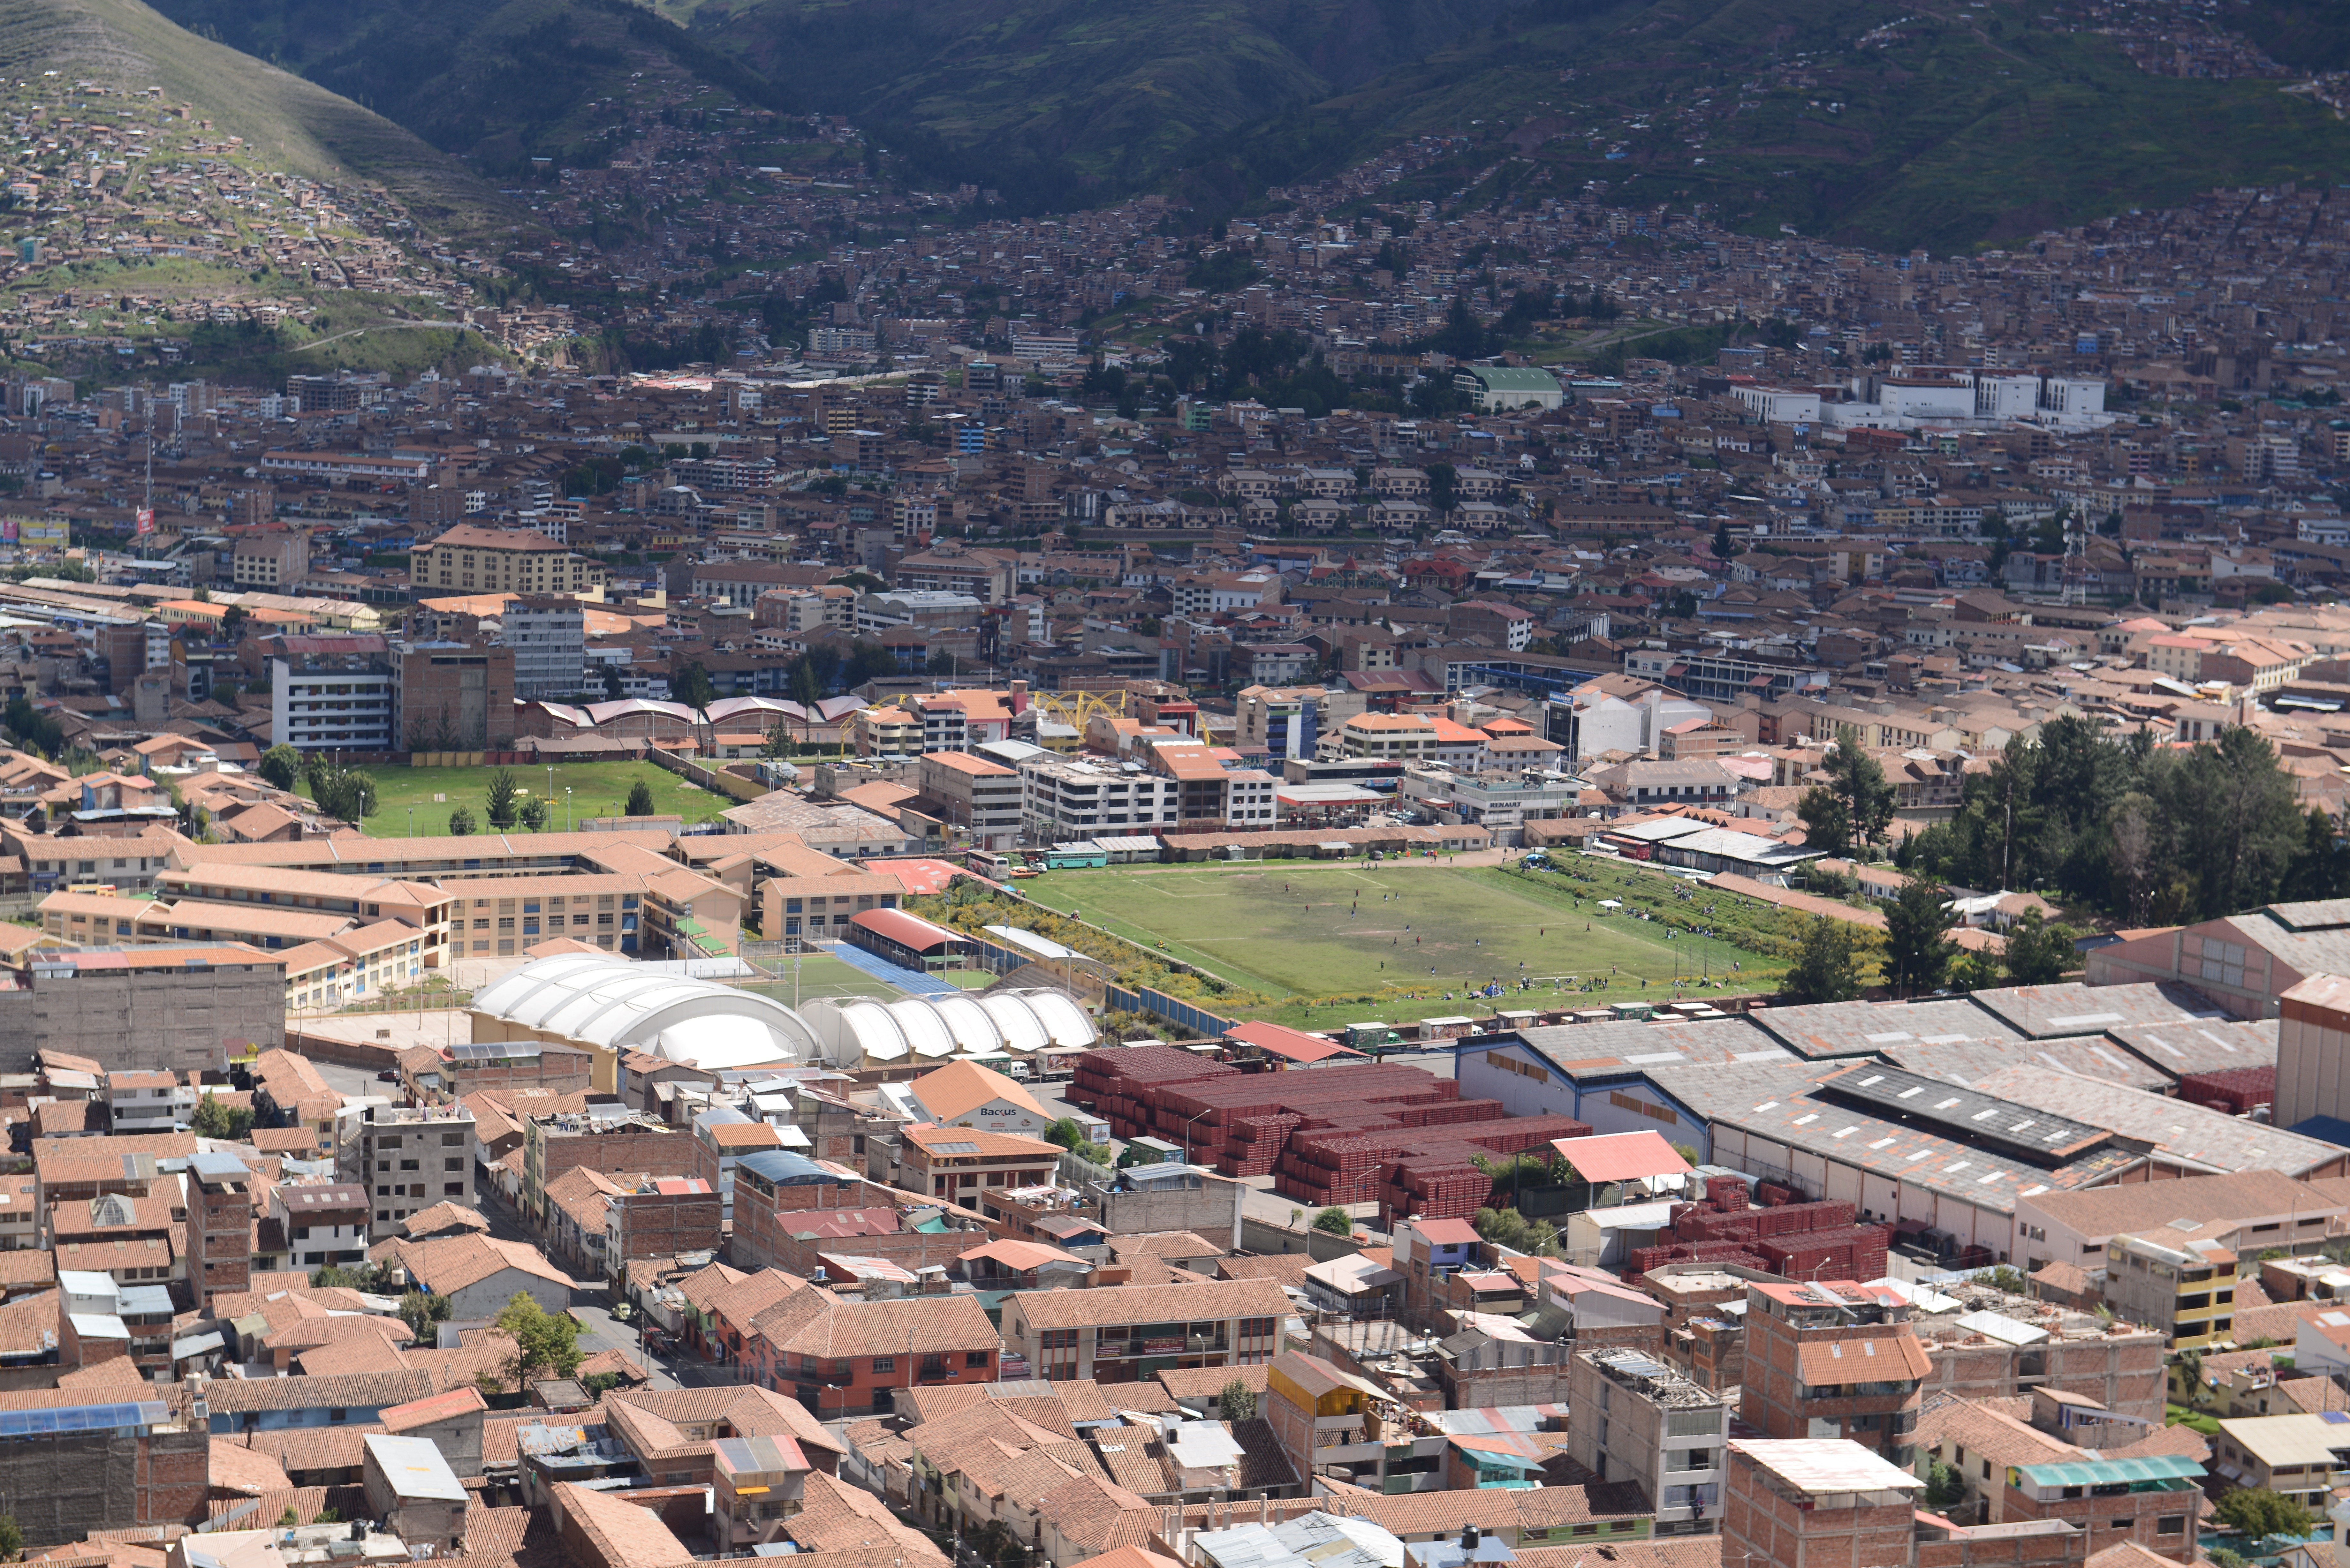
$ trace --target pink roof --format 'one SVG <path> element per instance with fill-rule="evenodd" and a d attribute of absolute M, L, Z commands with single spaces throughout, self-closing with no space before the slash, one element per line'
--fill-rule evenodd
<path fill-rule="evenodd" d="M 1690 1173 L 1690 1168 L 1659 1133 L 1645 1130 L 1625 1134 L 1554 1140 L 1552 1147 L 1589 1183 L 1615 1182 Z"/>
<path fill-rule="evenodd" d="M 1269 1054 L 1300 1064 L 1313 1064 L 1338 1056 L 1360 1057 L 1364 1054 L 1309 1033 L 1259 1021 L 1249 1021 L 1226 1031 L 1225 1037 L 1263 1050 Z"/>
<path fill-rule="evenodd" d="M 1414 1219 L 1411 1222 L 1419 1235 L 1431 1243 L 1438 1245 L 1474 1244 L 1482 1240 L 1469 1220 L 1461 1219 Z"/>
<path fill-rule="evenodd" d="M 905 885 L 909 892 L 919 896 L 939 894 L 963 868 L 951 862 L 931 858 L 877 858 L 863 862 L 867 868 L 896 875 Z"/>

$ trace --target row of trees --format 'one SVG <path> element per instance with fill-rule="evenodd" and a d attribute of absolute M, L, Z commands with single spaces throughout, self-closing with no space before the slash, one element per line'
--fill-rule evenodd
<path fill-rule="evenodd" d="M 1806 924 L 1798 952 L 1783 984 L 1785 992 L 1808 1002 L 1843 1002 L 1859 998 L 1868 982 L 1865 969 L 1872 955 L 1880 962 L 1882 982 L 1899 994 L 1914 995 L 1945 988 L 1968 991 L 2011 985 L 2037 985 L 2056 982 L 2072 965 L 2076 933 L 2064 924 L 2047 924 L 2037 910 L 2030 911 L 2008 931 L 2002 955 L 1964 951 L 1951 937 L 1945 890 L 1924 879 L 1910 882 L 1885 909 L 1887 929 L 1877 939 L 1852 921 L 1817 916 Z"/>
<path fill-rule="evenodd" d="M 2184 748 L 2160 745 L 2148 729 L 2115 732 L 2084 718 L 2064 716 L 2044 723 L 2036 741 L 2012 740 L 1982 773 L 1967 775 L 1956 817 L 1904 839 L 1895 849 L 1896 864 L 1918 876 L 1966 888 L 2041 890 L 2053 898 L 2108 912 L 2134 925 L 2171 924 L 2236 913 L 2273 900 L 2334 898 L 2350 891 L 2350 857 L 2340 824 L 2323 810 L 2300 805 L 2295 781 L 2267 740 L 2246 727 L 2226 729 L 2216 741 Z M 1886 840 L 1897 797 L 1877 760 L 1857 747 L 1839 745 L 1826 759 L 1827 782 L 1808 791 L 1798 805 L 1811 844 L 1836 856 L 1862 852 Z"/>

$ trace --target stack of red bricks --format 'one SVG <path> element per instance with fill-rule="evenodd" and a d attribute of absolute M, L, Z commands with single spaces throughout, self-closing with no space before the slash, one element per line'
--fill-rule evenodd
<path fill-rule="evenodd" d="M 1461 1099 L 1457 1083 L 1407 1065 L 1377 1064 L 1246 1075 L 1170 1046 L 1097 1049 L 1078 1058 L 1072 1099 L 1108 1119 L 1117 1137 L 1157 1137 L 1180 1145 L 1228 1177 L 1275 1174 L 1277 1192 L 1316 1207 L 1379 1202 L 1395 1217 L 1461 1218 L 1472 1214 L 1491 1192 L 1491 1179 L 1471 1162 L 1474 1157 L 1503 1157 L 1541 1147 L 1555 1138 L 1589 1135 L 1588 1126 L 1568 1116 L 1509 1117 L 1499 1101 Z"/>
<path fill-rule="evenodd" d="M 2256 1106 L 2275 1104 L 2277 1069 L 2272 1064 L 2227 1069 L 2182 1075 L 2178 1082 L 2178 1097 L 2183 1101 L 2238 1116 L 2248 1115 Z"/>
<path fill-rule="evenodd" d="M 1884 1227 L 1855 1225 L 1855 1206 L 1846 1201 L 1784 1201 L 1795 1196 L 1785 1189 L 1760 1183 L 1754 1196 L 1781 1199 L 1765 1207 L 1748 1207 L 1746 1184 L 1735 1178 L 1708 1179 L 1706 1200 L 1676 1207 L 1671 1241 L 1633 1251 L 1627 1258 L 1627 1277 L 1633 1280 L 1669 1262 L 1731 1262 L 1796 1278 L 1847 1278 L 1865 1281 L 1885 1277 L 1890 1236 Z"/>

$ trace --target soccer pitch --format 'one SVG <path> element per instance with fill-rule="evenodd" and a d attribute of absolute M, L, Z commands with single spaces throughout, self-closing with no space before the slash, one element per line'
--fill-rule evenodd
<path fill-rule="evenodd" d="M 1377 1014 L 1393 1021 L 1471 1010 L 1466 993 L 1497 981 L 1507 989 L 1499 1006 L 1561 1006 L 1580 984 L 1605 981 L 1586 1003 L 1670 997 L 1677 976 L 1686 995 L 1700 974 L 1721 978 L 1737 962 L 1731 984 L 1739 991 L 1773 988 L 1785 966 L 1719 940 L 1665 936 L 1665 925 L 1599 911 L 1598 899 L 1618 898 L 1689 916 L 1669 877 L 1608 868 L 1605 885 L 1523 877 L 1503 870 L 1426 866 L 1257 862 L 1237 866 L 1053 872 L 1021 885 L 1026 896 L 1278 1000 L 1251 1012 L 1284 1022 L 1305 1022 L 1305 999 L 1361 994 L 1399 985 L 1427 993 L 1415 1000 L 1382 1000 Z M 1326 1006 L 1311 1015 L 1317 1024 L 1335 1022 Z"/>
<path fill-rule="evenodd" d="M 546 797 L 553 808 L 549 829 L 563 830 L 572 823 L 590 817 L 621 815 L 632 785 L 641 780 L 652 789 L 657 815 L 677 815 L 689 825 L 712 820 L 734 802 L 686 782 L 678 775 L 648 762 L 558 763 L 552 769 L 552 792 L 546 765 L 511 767 L 521 798 Z M 449 816 L 459 805 L 471 808 L 480 832 L 491 831 L 486 820 L 486 789 L 496 767 L 464 768 L 374 766 L 360 769 L 375 780 L 379 810 L 362 826 L 369 837 L 447 836 Z M 296 784 L 297 793 L 307 794 L 307 784 Z"/>

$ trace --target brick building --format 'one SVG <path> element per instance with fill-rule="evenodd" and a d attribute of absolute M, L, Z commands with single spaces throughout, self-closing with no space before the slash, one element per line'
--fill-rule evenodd
<path fill-rule="evenodd" d="M 1909 1325 L 1909 1304 L 1897 1294 L 1839 1280 L 1805 1284 L 1749 1284 L 1747 1340 L 1741 1419 L 1774 1438 L 1794 1439 L 1829 1434 L 1869 1446 L 1891 1463 L 1907 1469 L 1913 1461 L 1921 1384 L 1932 1365 Z"/>
<path fill-rule="evenodd" d="M 1916 1497 L 1924 1482 L 1867 1449 L 1847 1439 L 1733 1439 L 1730 1444 L 1721 1552 L 1724 1563 L 1763 1563 L 1773 1568 L 1878 1568 L 1909 1563 L 1912 1560 Z"/>
<path fill-rule="evenodd" d="M 972 1296 L 946 1294 L 887 1301 L 847 1302 L 820 1289 L 789 1293 L 755 1317 L 744 1345 L 743 1365 L 759 1381 L 789 1393 L 820 1418 L 892 1408 L 895 1388 L 995 1382 L 1000 1346 L 996 1331 Z"/>
<path fill-rule="evenodd" d="M 1037 1375 L 1053 1379 L 1090 1378 L 1106 1385 L 1142 1381 L 1169 1367 L 1237 1366 L 1269 1361 L 1280 1351 L 1279 1324 L 1292 1310 L 1282 1289 L 1270 1280 L 1192 1284 L 1015 1293 L 1003 1302 L 1002 1335 L 1005 1350 L 1024 1355 Z"/>
<path fill-rule="evenodd" d="M 632 1189 L 608 1196 L 606 1205 L 607 1242 L 605 1251 L 608 1271 L 616 1278 L 623 1278 L 629 1259 L 673 1257 L 681 1253 L 714 1250 L 722 1244 L 720 1196 L 707 1181 L 696 1177 L 643 1178 Z"/>
<path fill-rule="evenodd" d="M 695 1140 L 689 1132 L 634 1113 L 601 1114 L 619 1107 L 598 1106 L 585 1112 L 526 1117 L 523 1119 L 524 1166 L 520 1197 L 523 1209 L 536 1220 L 544 1220 L 546 1186 L 569 1169 L 586 1168 L 611 1177 L 625 1173 L 656 1178 L 693 1176 L 695 1169 Z"/>
<path fill-rule="evenodd" d="M 187 1279 L 196 1301 L 207 1309 L 218 1293 L 246 1292 L 250 1286 L 254 1212 L 251 1172 L 233 1154 L 199 1153 L 188 1164 L 188 1217 L 185 1229 Z"/>
<path fill-rule="evenodd" d="M 511 749 L 515 740 L 515 657 L 513 649 L 492 645 L 435 642 L 399 646 L 390 661 L 393 682 L 393 748 L 405 750 L 464 751 Z"/>
<path fill-rule="evenodd" d="M 2182 1563 L 2196 1563 L 2199 1554 L 2194 1526 L 2201 1499 L 2200 1480 L 2205 1472 L 2202 1464 L 2180 1455 L 2154 1455 L 2120 1459 L 2093 1459 L 2085 1453 L 2080 1459 L 2009 1467 L 2005 1474 L 2004 1519 L 2010 1521 L 2060 1520 L 2089 1537 L 2093 1552 L 2129 1542 Z"/>

